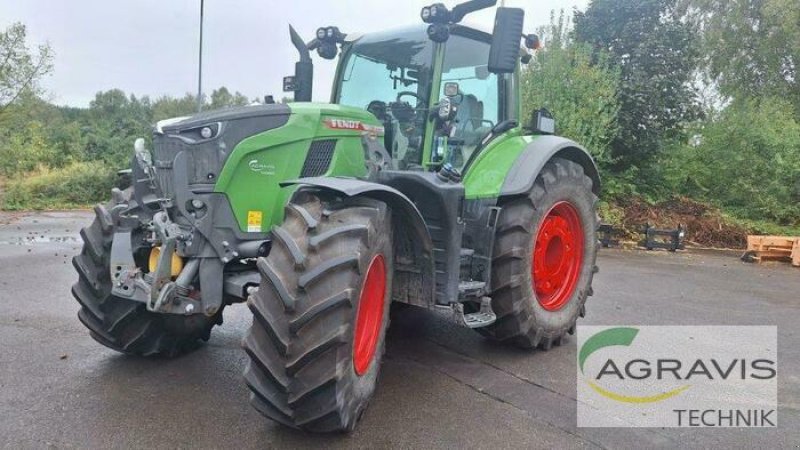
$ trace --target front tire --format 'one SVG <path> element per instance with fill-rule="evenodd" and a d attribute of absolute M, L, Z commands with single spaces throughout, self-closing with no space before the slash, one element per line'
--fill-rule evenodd
<path fill-rule="evenodd" d="M 577 318 L 585 316 L 585 302 L 592 293 L 592 282 L 596 267 L 597 244 L 596 231 L 599 223 L 596 211 L 597 199 L 592 190 L 592 181 L 577 163 L 559 158 L 555 158 L 546 164 L 527 195 L 504 203 L 497 225 L 492 266 L 492 306 L 498 318 L 493 325 L 477 330 L 490 338 L 524 348 L 541 348 L 546 350 L 561 343 L 565 335 L 574 333 Z"/>
<path fill-rule="evenodd" d="M 79 275 L 78 281 L 72 286 L 72 293 L 81 306 L 78 315 L 79 320 L 90 330 L 90 335 L 99 343 L 118 352 L 143 356 L 160 355 L 174 357 L 197 348 L 201 341 L 208 341 L 213 326 L 222 322 L 222 310 L 212 317 L 199 314 L 188 316 L 169 314 L 159 314 L 148 311 L 144 303 L 117 297 L 111 294 L 112 285 L 110 274 L 109 262 L 114 231 L 114 225 L 106 207 L 99 205 L 94 208 L 95 218 L 91 225 L 82 229 L 80 233 L 84 244 L 81 253 L 73 258 L 72 262 Z M 129 189 L 124 194 L 129 201 L 131 193 Z"/>
<path fill-rule="evenodd" d="M 250 359 L 244 374 L 253 406 L 266 417 L 288 426 L 316 432 L 349 431 L 355 427 L 375 389 L 388 321 L 393 266 L 391 212 L 385 204 L 371 199 L 348 199 L 322 198 L 307 192 L 300 192 L 287 204 L 285 223 L 273 228 L 274 245 L 269 256 L 257 261 L 262 283 L 247 301 L 255 320 L 242 343 Z"/>

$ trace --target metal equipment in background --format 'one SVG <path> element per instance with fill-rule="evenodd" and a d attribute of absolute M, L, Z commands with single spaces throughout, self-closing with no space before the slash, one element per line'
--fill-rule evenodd
<path fill-rule="evenodd" d="M 619 246 L 620 244 L 619 236 L 620 236 L 622 230 L 609 224 L 601 224 L 598 229 L 598 238 L 600 243 L 602 247 L 607 248 Z"/>
<path fill-rule="evenodd" d="M 665 249 L 672 252 L 684 249 L 685 227 L 679 223 L 676 229 L 659 229 L 652 226 L 647 222 L 643 232 L 645 236 L 644 246 L 647 250 L 660 249 Z"/>

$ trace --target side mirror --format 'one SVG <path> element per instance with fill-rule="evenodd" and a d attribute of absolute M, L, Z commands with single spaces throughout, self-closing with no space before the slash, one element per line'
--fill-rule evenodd
<path fill-rule="evenodd" d="M 522 35 L 524 18 L 524 11 L 520 8 L 514 8 L 498 7 L 496 13 L 492 41 L 489 56 L 488 68 L 489 72 L 497 74 L 508 73 L 512 73 L 515 71 L 520 52 L 520 40 Z"/>

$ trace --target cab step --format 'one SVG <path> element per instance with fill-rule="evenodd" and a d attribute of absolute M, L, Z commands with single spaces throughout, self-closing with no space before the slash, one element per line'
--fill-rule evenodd
<path fill-rule="evenodd" d="M 477 312 L 465 314 L 463 303 L 454 303 L 450 305 L 437 305 L 436 310 L 441 311 L 457 324 L 463 326 L 470 328 L 479 328 L 491 325 L 497 320 L 496 315 L 492 309 L 491 304 L 491 299 L 488 297 L 482 297 L 480 310 Z"/>

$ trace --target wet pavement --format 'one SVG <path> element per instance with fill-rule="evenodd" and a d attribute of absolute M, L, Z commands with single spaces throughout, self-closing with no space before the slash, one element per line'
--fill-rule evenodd
<path fill-rule="evenodd" d="M 409 307 L 393 316 L 378 390 L 357 430 L 349 435 L 315 436 L 277 426 L 262 417 L 247 404 L 248 392 L 240 375 L 247 358 L 238 345 L 251 319 L 247 307 L 236 305 L 225 310 L 225 324 L 213 332 L 211 341 L 196 352 L 174 360 L 126 357 L 96 344 L 76 318 L 78 306 L 68 291 L 76 278 L 69 258 L 79 251 L 78 229 L 92 218 L 90 212 L 0 215 L 0 445 L 10 448 L 268 448 L 272 447 L 531 448 L 771 447 L 796 448 L 800 443 L 800 270 L 787 265 L 759 266 L 743 264 L 732 254 L 651 252 L 603 250 L 598 261 L 601 269 L 582 324 L 745 325 L 778 325 L 779 342 L 779 427 L 774 429 L 612 429 L 576 428 L 575 373 L 575 339 L 547 352 L 526 352 L 494 344 L 427 311 Z"/>

